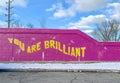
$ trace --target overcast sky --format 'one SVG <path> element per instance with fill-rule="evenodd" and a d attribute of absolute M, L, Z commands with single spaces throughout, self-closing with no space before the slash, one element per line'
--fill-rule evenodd
<path fill-rule="evenodd" d="M 41 19 L 44 22 L 46 22 L 45 26 L 46 28 L 50 28 L 69 29 L 79 29 L 87 33 L 93 32 L 94 26 L 93 24 L 102 22 L 102 21 L 113 18 L 120 19 L 120 0 L 14 0 L 13 4 L 11 5 L 15 7 L 11 10 L 14 15 L 11 17 L 16 20 L 20 20 L 24 25 L 26 27 L 27 27 L 26 24 L 31 23 L 33 24 L 35 28 L 41 28 L 40 23 Z M 6 13 L 5 8 L 7 5 L 4 3 L 8 0 L 0 0 L 0 27 L 6 27 L 7 25 L 8 24 L 4 21 L 8 19 L 7 18 L 4 14 Z"/>

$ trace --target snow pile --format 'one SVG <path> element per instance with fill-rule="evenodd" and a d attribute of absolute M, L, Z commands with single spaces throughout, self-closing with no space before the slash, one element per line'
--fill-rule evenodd
<path fill-rule="evenodd" d="M 78 64 L 72 63 L 74 64 L 70 63 L 69 64 L 67 63 L 68 64 L 56 63 L 0 63 L 0 69 L 42 69 L 55 70 L 53 69 L 58 70 L 56 69 L 61 70 L 75 70 L 73 69 L 77 70 L 75 69 L 80 70 L 85 70 L 83 69 L 88 70 L 120 70 L 120 62 L 105 62 L 101 63 L 76 63 Z"/>

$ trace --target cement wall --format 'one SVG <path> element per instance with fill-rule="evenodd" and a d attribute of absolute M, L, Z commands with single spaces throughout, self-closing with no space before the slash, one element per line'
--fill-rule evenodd
<path fill-rule="evenodd" d="M 19 61 L 119 61 L 120 59 L 120 42 L 99 42 L 93 39 L 84 33 L 78 30 L 64 30 L 46 29 L 0 29 L 0 61 L 10 61 L 14 62 Z"/>

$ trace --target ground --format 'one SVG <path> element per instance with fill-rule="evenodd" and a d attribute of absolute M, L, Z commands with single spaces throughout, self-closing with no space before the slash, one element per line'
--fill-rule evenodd
<path fill-rule="evenodd" d="M 120 74 L 118 73 L 102 73 L 86 72 L 82 72 L 84 73 L 80 72 L 0 72 L 0 83 L 120 83 Z"/>

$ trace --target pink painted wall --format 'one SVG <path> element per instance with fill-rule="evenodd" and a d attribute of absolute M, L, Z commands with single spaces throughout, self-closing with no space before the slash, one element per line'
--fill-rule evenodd
<path fill-rule="evenodd" d="M 120 42 L 99 42 L 93 39 L 84 33 L 78 30 L 66 30 L 40 29 L 0 29 L 0 61 L 119 61 L 120 59 Z"/>

